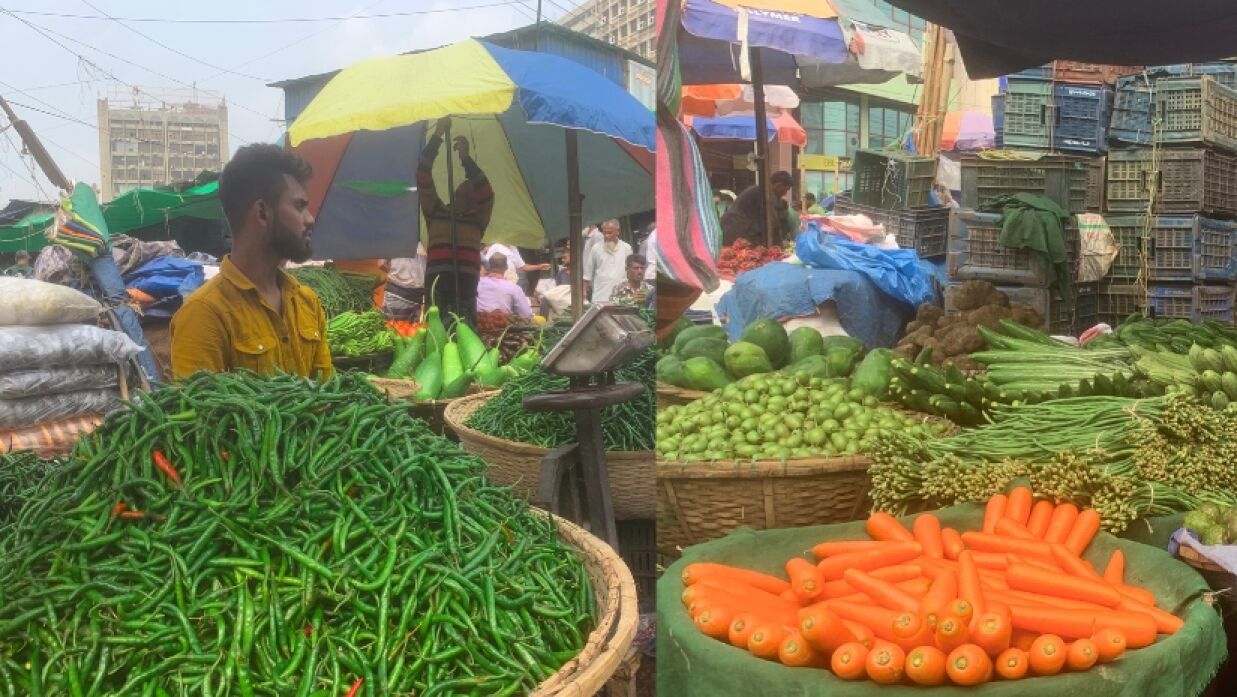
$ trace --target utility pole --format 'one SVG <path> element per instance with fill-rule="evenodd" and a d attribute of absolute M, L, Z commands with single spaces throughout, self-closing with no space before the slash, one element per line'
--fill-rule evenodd
<path fill-rule="evenodd" d="M 14 128 L 18 133 L 23 143 L 47 177 L 55 186 L 66 191 L 72 191 L 72 184 L 59 168 L 29 125 L 15 114 L 8 103 L 0 95 L 0 105 Z"/>

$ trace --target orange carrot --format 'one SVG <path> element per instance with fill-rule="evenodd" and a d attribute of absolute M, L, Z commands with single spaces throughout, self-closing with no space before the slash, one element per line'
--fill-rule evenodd
<path fill-rule="evenodd" d="M 1012 635 L 1012 626 L 1009 620 L 1000 614 L 992 612 L 987 612 L 980 615 L 975 623 L 970 635 L 971 642 L 979 646 L 991 657 L 995 657 L 1009 648 Z"/>
<path fill-rule="evenodd" d="M 728 640 L 729 629 L 734 617 L 734 612 L 727 607 L 708 607 L 694 618 L 694 623 L 698 629 L 710 637 L 724 641 Z"/>
<path fill-rule="evenodd" d="M 868 654 L 865 661 L 865 666 L 868 677 L 876 683 L 889 685 L 900 683 L 903 677 L 906 656 L 904 650 L 895 644 L 884 642 L 876 645 Z"/>
<path fill-rule="evenodd" d="M 734 610 L 754 611 L 762 614 L 775 621 L 795 623 L 798 608 L 777 597 L 774 601 L 768 601 L 751 593 L 744 594 L 708 585 L 698 585 L 687 589 L 684 593 L 684 604 L 693 618 L 704 605 L 729 607 Z"/>
<path fill-rule="evenodd" d="M 1098 573 L 1094 569 L 1090 564 L 1074 554 L 1063 545 L 1054 543 L 1051 547 L 1052 556 L 1058 567 L 1074 577 L 1085 578 L 1098 581 L 1104 581 L 1103 577 Z"/>
<path fill-rule="evenodd" d="M 1123 633 L 1116 629 L 1108 628 L 1100 631 L 1091 639 L 1097 648 L 1098 663 L 1105 663 L 1111 662 L 1121 655 L 1126 650 L 1126 640 Z"/>
<path fill-rule="evenodd" d="M 773 594 L 777 594 L 789 587 L 789 583 L 770 575 L 721 564 L 697 562 L 686 566 L 682 573 L 682 580 L 685 585 L 689 586 L 706 577 L 713 576 L 721 576 L 737 580 Z"/>
<path fill-rule="evenodd" d="M 877 579 L 858 569 L 850 569 L 845 571 L 845 580 L 853 587 L 868 595 L 878 604 L 889 609 L 904 612 L 912 612 L 916 610 L 919 604 L 916 598 L 890 583 Z"/>
<path fill-rule="evenodd" d="M 1060 573 L 1063 569 L 1058 565 L 1052 561 L 1030 555 L 1011 554 L 1006 555 L 1008 564 L 1029 564 L 1056 573 Z"/>
<path fill-rule="evenodd" d="M 728 630 L 727 639 L 731 645 L 746 650 L 751 633 L 762 624 L 767 624 L 768 620 L 754 613 L 744 612 L 735 615 Z"/>
<path fill-rule="evenodd" d="M 982 570 L 986 569 L 1002 571 L 1008 568 L 1009 560 L 1007 554 L 988 552 L 971 551 L 970 553 L 975 565 Z"/>
<path fill-rule="evenodd" d="M 1049 500 L 1039 500 L 1032 508 L 1027 521 L 1026 528 L 1036 539 L 1043 539 L 1045 533 L 1051 520 L 1055 507 Z"/>
<path fill-rule="evenodd" d="M 970 603 L 973 609 L 973 616 L 978 616 L 985 611 L 983 600 L 982 587 L 978 571 L 970 552 L 966 551 L 959 557 L 959 566 L 958 581 L 959 597 Z"/>
<path fill-rule="evenodd" d="M 1019 629 L 1015 627 L 1012 634 L 1011 643 L 1011 648 L 1015 648 L 1024 652 L 1024 653 L 1029 651 L 1034 641 L 1040 633 Z"/>
<path fill-rule="evenodd" d="M 840 554 L 829 557 L 819 563 L 818 567 L 826 581 L 842 579 L 844 570 L 852 568 L 868 571 L 911 561 L 922 553 L 922 546 L 913 541 L 889 544 L 866 551 Z"/>
<path fill-rule="evenodd" d="M 1066 667 L 1073 671 L 1085 671 L 1094 666 L 1098 659 L 1098 654 L 1096 646 L 1090 639 L 1082 638 L 1071 643 L 1067 651 Z"/>
<path fill-rule="evenodd" d="M 685 605 L 690 605 L 690 600 L 701 595 L 711 595 L 716 596 L 719 591 L 739 599 L 751 606 L 765 606 L 782 610 L 789 609 L 793 611 L 799 603 L 789 603 L 785 598 L 736 581 L 730 581 L 721 577 L 714 577 L 705 579 L 692 586 L 687 587 L 682 594 Z"/>
<path fill-rule="evenodd" d="M 961 537 L 957 530 L 950 528 L 942 528 L 941 533 L 943 552 L 946 559 L 956 560 L 958 555 L 964 548 Z"/>
<path fill-rule="evenodd" d="M 962 539 L 969 549 L 986 552 L 1025 554 L 1047 558 L 1051 558 L 1050 546 L 1045 542 L 1032 540 L 1016 539 L 998 535 L 970 531 L 962 533 Z"/>
<path fill-rule="evenodd" d="M 1077 507 L 1073 504 L 1067 502 L 1058 505 L 1054 510 L 1048 526 L 1043 536 L 1043 540 L 1050 543 L 1057 542 L 1064 542 L 1074 524 L 1079 513 Z"/>
<path fill-rule="evenodd" d="M 1156 605 L 1156 597 L 1149 591 L 1140 587 L 1121 584 L 1115 586 L 1122 595 L 1133 600 L 1149 605 Z"/>
<path fill-rule="evenodd" d="M 1097 512 L 1091 509 L 1087 509 L 1080 512 L 1076 520 L 1063 544 L 1076 555 L 1081 555 L 1099 530 L 1100 524 L 1100 518 Z"/>
<path fill-rule="evenodd" d="M 1111 583 L 1118 585 L 1123 585 L 1124 569 L 1124 556 L 1122 550 L 1118 549 L 1113 552 L 1105 569 L 1103 575 L 1104 579 Z"/>
<path fill-rule="evenodd" d="M 991 597 L 1008 605 L 1037 606 L 1043 606 L 1083 610 L 1101 610 L 1107 608 L 1097 604 L 1057 597 L 1015 590 L 1000 590 L 986 589 L 985 594 L 985 599 Z"/>
<path fill-rule="evenodd" d="M 947 653 L 968 642 L 969 638 L 969 633 L 966 620 L 952 615 L 948 615 L 943 617 L 937 622 L 934 639 L 936 646 Z"/>
<path fill-rule="evenodd" d="M 987 534 L 991 534 L 995 532 L 996 521 L 1003 517 L 1005 509 L 1007 505 L 1007 497 L 1003 494 L 996 494 L 989 499 L 986 505 L 983 520 L 982 531 Z"/>
<path fill-rule="evenodd" d="M 922 567 L 917 564 L 899 564 L 875 569 L 868 572 L 872 577 L 891 582 L 899 582 L 921 577 L 923 573 Z M 821 598 L 834 598 L 852 594 L 858 592 L 843 580 L 829 581 L 824 584 Z"/>
<path fill-rule="evenodd" d="M 1177 616 L 1152 605 L 1148 605 L 1123 597 L 1121 603 L 1116 607 L 1120 610 L 1139 612 L 1149 615 L 1155 620 L 1158 633 L 1169 634 L 1174 634 L 1184 626 L 1184 622 Z"/>
<path fill-rule="evenodd" d="M 1023 606 L 1011 604 L 1010 609 L 1012 615 L 1014 628 L 1035 632 L 1057 634 L 1068 639 L 1084 638 L 1092 636 L 1100 630 L 1110 628 L 1125 634 L 1128 648 L 1141 648 L 1155 642 L 1156 624 L 1152 617 L 1144 613 L 1122 611 Z"/>
<path fill-rule="evenodd" d="M 815 599 L 822 593 L 824 582 L 821 572 L 817 565 L 801 557 L 793 557 L 785 563 L 785 570 L 791 583 L 791 589 L 798 598 L 804 601 L 810 601 Z"/>
<path fill-rule="evenodd" d="M 1059 673 L 1064 666 L 1067 658 L 1067 650 L 1063 640 L 1059 637 L 1052 634 L 1045 634 L 1036 639 L 1029 653 L 1029 661 L 1031 672 L 1036 675 L 1053 675 Z"/>
<path fill-rule="evenodd" d="M 756 628 L 749 637 L 748 648 L 749 652 L 758 657 L 770 660 L 777 660 L 780 647 L 782 640 L 791 632 L 783 626 L 775 624 L 763 624 Z"/>
<path fill-rule="evenodd" d="M 922 616 L 928 619 L 930 623 L 934 625 L 942 610 L 947 604 L 957 596 L 957 574 L 951 570 L 947 570 L 934 579 L 927 594 L 921 599 L 917 612 Z"/>
<path fill-rule="evenodd" d="M 812 549 L 813 556 L 822 559 L 839 554 L 868 551 L 879 548 L 888 543 L 880 541 L 860 540 L 842 540 L 838 541 L 828 541 L 816 544 Z"/>
<path fill-rule="evenodd" d="M 1106 582 L 1064 575 L 1027 564 L 1013 564 L 1007 571 L 1006 579 L 1012 589 L 1032 592 L 1090 602 L 1110 607 L 1114 607 L 1122 601 L 1122 596 Z"/>
<path fill-rule="evenodd" d="M 792 589 L 785 590 L 779 595 L 783 600 L 796 606 L 803 606 L 805 601 Z"/>
<path fill-rule="evenodd" d="M 915 540 L 919 542 L 923 548 L 923 554 L 930 557 L 939 559 L 944 557 L 941 525 L 939 519 L 931 513 L 925 513 L 920 515 L 913 521 L 912 530 Z"/>
<path fill-rule="evenodd" d="M 990 681 L 993 673 L 993 664 L 991 659 L 982 648 L 973 644 L 964 644 L 950 652 L 946 662 L 947 674 L 954 683 L 963 686 L 977 685 Z"/>
<path fill-rule="evenodd" d="M 934 646 L 924 645 L 915 648 L 908 653 L 905 666 L 905 672 L 908 678 L 917 685 L 930 686 L 943 684 L 946 678 L 946 654 Z"/>
<path fill-rule="evenodd" d="M 832 653 L 844 644 L 856 641 L 858 637 L 849 629 L 836 614 L 826 608 L 820 607 L 807 609 L 800 615 L 798 627 L 801 634 L 813 648 L 826 654 Z"/>
<path fill-rule="evenodd" d="M 1029 667 L 1029 658 L 1025 649 L 1011 647 L 1000 654 L 994 662 L 994 667 L 997 674 L 1004 679 L 1014 680 L 1025 677 Z"/>
<path fill-rule="evenodd" d="M 1007 517 L 1004 517 L 997 520 L 995 527 L 995 534 L 1019 539 L 1032 540 L 1038 539 L 1022 525 Z"/>
<path fill-rule="evenodd" d="M 789 632 L 779 646 L 778 658 L 781 663 L 789 667 L 806 667 L 813 666 L 824 667 L 823 655 L 816 652 L 802 636 L 796 632 Z"/>
<path fill-rule="evenodd" d="M 913 542 L 915 539 L 911 532 L 904 527 L 901 523 L 887 513 L 875 512 L 870 515 L 866 523 L 866 530 L 871 537 L 876 540 L 896 542 Z"/>
<path fill-rule="evenodd" d="M 932 644 L 934 636 L 934 625 L 929 623 L 924 617 L 912 612 L 907 612 L 899 615 L 895 620 L 893 626 L 893 632 L 897 639 L 896 643 L 908 652 L 916 647 Z"/>
<path fill-rule="evenodd" d="M 842 619 L 842 624 L 856 637 L 857 642 L 868 648 L 874 645 L 875 640 L 875 636 L 871 629 L 866 626 L 848 619 Z"/>
<path fill-rule="evenodd" d="M 830 668 L 835 675 L 844 680 L 858 680 L 866 676 L 866 662 L 869 651 L 868 647 L 856 642 L 844 645 L 834 652 L 830 660 Z"/>
<path fill-rule="evenodd" d="M 892 642 L 897 639 L 893 632 L 893 625 L 899 613 L 885 608 L 874 606 L 842 601 L 826 601 L 830 610 L 842 618 L 862 625 L 868 628 L 876 638 Z"/>
<path fill-rule="evenodd" d="M 1025 527 L 1030 512 L 1032 507 L 1033 495 L 1029 488 L 1019 486 L 1010 491 L 1007 497 L 1007 502 L 1003 517 L 1014 522 L 1021 527 Z"/>

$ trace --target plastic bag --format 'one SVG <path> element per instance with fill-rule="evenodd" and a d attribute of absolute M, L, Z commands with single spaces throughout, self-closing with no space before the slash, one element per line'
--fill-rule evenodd
<path fill-rule="evenodd" d="M 101 364 L 56 368 L 44 370 L 24 370 L 4 373 L 0 373 L 0 399 L 14 399 L 67 393 L 93 389 L 114 388 L 119 385 L 119 370 L 115 364 Z"/>
<path fill-rule="evenodd" d="M 17 450 L 32 450 L 44 456 L 71 452 L 79 437 L 92 431 L 102 423 L 103 417 L 99 415 L 87 415 L 48 423 L 44 423 L 34 427 L 5 431 L 0 431 L 0 454 Z"/>
<path fill-rule="evenodd" d="M 125 362 L 139 354 L 143 349 L 124 333 L 84 324 L 64 324 L 41 327 L 0 327 L 0 373 L 25 370 Z"/>
<path fill-rule="evenodd" d="M 0 326 L 29 326 L 94 321 L 103 310 L 99 302 L 74 289 L 33 279 L 2 277 L 0 281 L 0 298 L 5 299 L 0 305 Z"/>
<path fill-rule="evenodd" d="M 934 298 L 930 278 L 920 267 L 918 254 L 910 249 L 882 250 L 869 245 L 852 242 L 841 236 L 822 232 L 820 226 L 814 222 L 809 224 L 809 230 L 800 234 L 796 240 L 796 255 L 806 264 L 817 268 L 853 271 L 864 275 L 875 285 L 890 296 L 914 308 Z"/>
<path fill-rule="evenodd" d="M 104 414 L 122 405 L 119 393 L 116 389 L 100 389 L 45 396 L 6 400 L 0 400 L 0 428 L 5 429 L 27 428 L 41 424 L 92 414 Z"/>

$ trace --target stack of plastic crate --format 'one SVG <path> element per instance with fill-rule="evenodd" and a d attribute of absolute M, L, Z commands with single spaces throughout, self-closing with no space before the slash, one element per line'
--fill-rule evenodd
<path fill-rule="evenodd" d="M 840 215 L 866 215 L 876 224 L 884 225 L 887 233 L 894 235 L 900 248 L 915 249 L 921 258 L 943 257 L 945 253 L 948 222 L 948 209 L 934 204 L 932 192 L 936 177 L 937 157 L 917 157 L 901 152 L 882 150 L 858 150 L 854 156 L 851 169 L 853 186 L 849 196 L 837 196 L 834 213 Z"/>

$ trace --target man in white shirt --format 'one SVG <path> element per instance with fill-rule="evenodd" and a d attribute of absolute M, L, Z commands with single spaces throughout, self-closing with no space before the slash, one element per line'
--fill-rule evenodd
<path fill-rule="evenodd" d="M 412 258 L 391 258 L 383 310 L 390 319 L 414 319 L 419 317 L 421 306 L 424 300 L 424 284 L 426 265 L 426 253 L 423 245 L 418 243 L 417 256 Z"/>
<path fill-rule="evenodd" d="M 588 258 L 593 247 L 604 239 L 600 225 L 594 225 L 583 229 L 582 236 L 584 241 L 583 250 L 580 258 L 584 260 Z"/>
<path fill-rule="evenodd" d="M 603 241 L 596 244 L 590 249 L 584 261 L 583 273 L 586 297 L 590 297 L 596 302 L 604 302 L 609 300 L 616 286 L 622 284 L 626 278 L 626 260 L 633 252 L 631 246 L 619 238 L 621 229 L 618 221 L 613 219 L 602 224 Z"/>
<path fill-rule="evenodd" d="M 527 274 L 531 272 L 550 270 L 550 264 L 541 264 L 529 265 L 525 263 L 517 247 L 503 244 L 496 243 L 487 245 L 482 252 L 482 259 L 488 265 L 490 258 L 495 254 L 502 254 L 507 260 L 506 280 L 519 284 L 519 273 Z"/>

